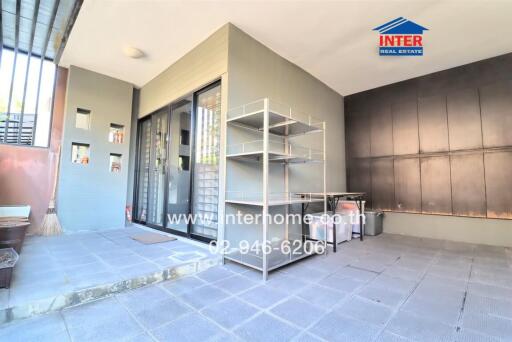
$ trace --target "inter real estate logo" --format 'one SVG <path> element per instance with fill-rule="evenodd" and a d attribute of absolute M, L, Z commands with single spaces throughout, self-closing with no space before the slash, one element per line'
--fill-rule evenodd
<path fill-rule="evenodd" d="M 380 33 L 379 40 L 379 56 L 423 56 L 423 31 L 428 30 L 428 29 L 402 17 L 399 17 L 373 29 L 374 31 L 378 31 Z"/>

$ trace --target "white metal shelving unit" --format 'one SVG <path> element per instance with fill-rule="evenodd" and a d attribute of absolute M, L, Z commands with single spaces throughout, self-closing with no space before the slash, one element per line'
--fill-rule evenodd
<path fill-rule="evenodd" d="M 257 168 L 261 168 L 262 176 L 262 191 L 257 193 L 226 190 L 225 199 L 225 206 L 250 206 L 253 211 L 261 210 L 262 218 L 267 217 L 271 207 L 284 206 L 287 215 L 290 205 L 317 202 L 323 202 L 323 211 L 327 214 L 326 185 L 326 153 L 325 122 L 317 120 L 310 116 L 295 111 L 290 107 L 265 98 L 227 111 L 226 132 L 231 128 L 239 128 L 251 130 L 263 139 L 231 144 L 227 141 L 226 148 L 226 159 L 246 163 L 251 163 Z M 262 272 L 264 281 L 268 276 L 268 272 L 317 253 L 307 249 L 302 245 L 301 250 L 297 248 L 289 253 L 284 253 L 279 246 L 285 240 L 291 241 L 288 230 L 288 223 L 283 223 L 285 232 L 284 239 L 277 239 L 270 235 L 268 222 L 264 218 L 261 223 L 261 234 L 263 243 L 268 243 L 271 247 L 271 252 L 267 254 L 260 251 L 243 254 L 239 248 L 234 247 L 225 251 L 224 258 L 253 268 Z M 295 163 L 321 163 L 323 168 L 323 198 L 318 198 L 318 194 L 309 196 L 305 193 L 297 194 L 289 192 L 289 174 L 288 165 Z M 284 186 L 285 192 L 269 192 L 269 167 L 270 163 L 281 163 L 284 167 Z M 300 136 L 306 134 L 319 134 L 322 138 L 322 150 L 298 146 L 290 143 L 289 138 Z M 300 241 L 304 241 L 301 228 Z"/>

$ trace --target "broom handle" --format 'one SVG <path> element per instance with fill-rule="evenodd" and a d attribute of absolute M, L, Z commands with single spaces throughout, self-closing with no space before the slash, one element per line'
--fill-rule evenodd
<path fill-rule="evenodd" d="M 61 146 L 59 145 L 57 153 L 57 157 L 55 173 L 54 181 L 53 186 L 52 196 L 51 200 L 55 202 L 57 184 L 59 172 L 60 160 Z"/>

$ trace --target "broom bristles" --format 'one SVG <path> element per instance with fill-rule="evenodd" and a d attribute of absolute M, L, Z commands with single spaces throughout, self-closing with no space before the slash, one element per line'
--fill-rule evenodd
<path fill-rule="evenodd" d="M 55 203 L 51 199 L 49 207 L 46 214 L 43 219 L 40 231 L 41 235 L 49 236 L 50 235 L 58 235 L 62 233 L 62 229 L 57 215 L 55 209 Z"/>

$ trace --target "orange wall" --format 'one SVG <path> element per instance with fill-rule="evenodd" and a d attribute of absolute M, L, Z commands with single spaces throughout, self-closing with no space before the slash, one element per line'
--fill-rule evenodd
<path fill-rule="evenodd" d="M 58 67 L 57 73 L 50 144 L 49 148 L 28 147 L 0 144 L 0 205 L 30 205 L 32 209 L 30 218 L 31 224 L 29 230 L 30 234 L 36 232 L 47 209 L 50 200 L 57 157 L 58 148 L 61 143 L 68 69 Z"/>

